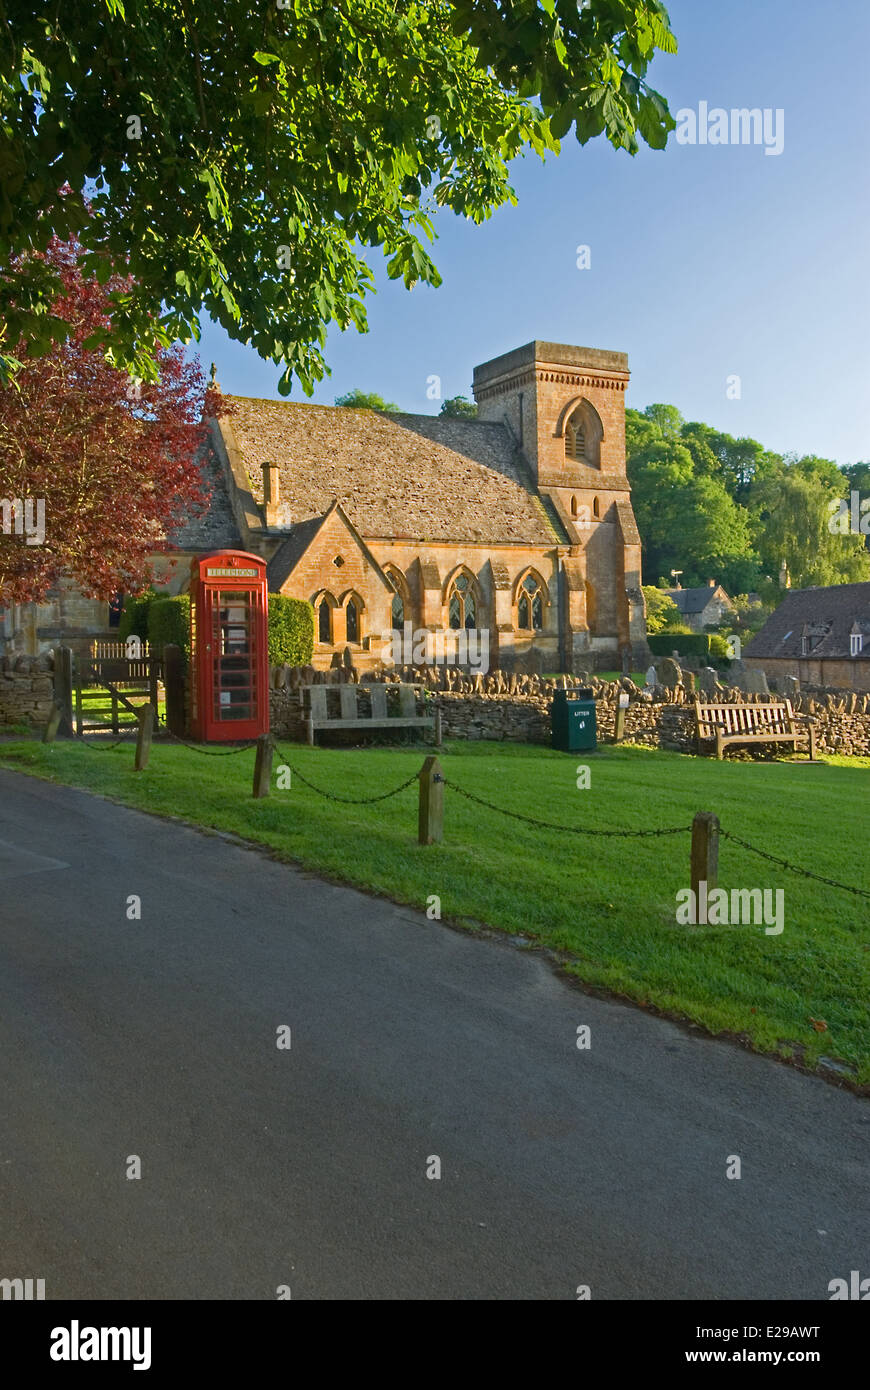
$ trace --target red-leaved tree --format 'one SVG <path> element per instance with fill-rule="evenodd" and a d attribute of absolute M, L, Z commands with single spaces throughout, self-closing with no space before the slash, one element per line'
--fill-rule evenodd
<path fill-rule="evenodd" d="M 157 350 L 161 378 L 155 383 L 137 382 L 107 362 L 101 350 L 87 346 L 88 338 L 111 317 L 111 292 L 124 293 L 130 286 L 112 276 L 101 286 L 96 279 L 84 280 L 78 268 L 78 244 L 54 240 L 45 257 L 60 270 L 64 293 L 52 307 L 77 325 L 72 336 L 44 356 L 28 358 L 22 348 L 17 354 L 25 363 L 12 385 L 0 389 L 0 604 L 41 601 L 62 577 L 72 580 L 89 597 L 109 600 L 116 592 L 139 593 L 153 576 L 149 555 L 171 547 L 165 539 L 180 522 L 203 511 L 208 499 L 194 455 L 204 438 L 203 413 L 221 414 L 219 393 L 207 387 L 199 362 L 187 360 L 182 346 Z M 15 277 L 15 264 L 5 270 L 4 278 Z"/>

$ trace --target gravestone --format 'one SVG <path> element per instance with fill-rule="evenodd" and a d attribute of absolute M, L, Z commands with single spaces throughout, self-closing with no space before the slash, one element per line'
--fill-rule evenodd
<path fill-rule="evenodd" d="M 658 677 L 655 666 L 651 665 L 646 672 L 645 684 L 648 689 L 653 689 L 658 683 Z"/>
<path fill-rule="evenodd" d="M 708 696 L 715 696 L 718 684 L 718 674 L 716 670 L 709 666 L 701 667 L 698 680 L 699 692 Z"/>
<path fill-rule="evenodd" d="M 795 700 L 800 693 L 800 682 L 797 677 L 790 675 L 786 675 L 783 679 L 783 694 L 785 699 Z"/>
<path fill-rule="evenodd" d="M 763 670 L 753 669 L 748 669 L 745 674 L 745 687 L 746 693 L 760 695 L 769 696 L 769 689 L 766 675 Z"/>
<path fill-rule="evenodd" d="M 658 683 L 667 688 L 673 688 L 682 683 L 682 672 L 678 662 L 670 658 L 663 658 L 657 669 L 658 675 Z"/>

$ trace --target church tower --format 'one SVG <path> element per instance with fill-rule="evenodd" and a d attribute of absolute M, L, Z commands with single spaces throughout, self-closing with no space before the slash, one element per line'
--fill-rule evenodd
<path fill-rule="evenodd" d="M 474 369 L 473 388 L 480 419 L 504 425 L 511 431 L 540 492 L 558 516 L 570 542 L 562 556 L 561 613 L 563 643 L 574 669 L 619 667 L 624 651 L 630 646 L 635 670 L 645 661 L 645 613 L 641 587 L 640 539 L 631 505 L 625 462 L 625 391 L 629 378 L 627 354 L 539 341 L 534 341 Z"/>

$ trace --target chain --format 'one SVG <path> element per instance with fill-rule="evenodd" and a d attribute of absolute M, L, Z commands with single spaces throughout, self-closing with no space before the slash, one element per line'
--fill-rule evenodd
<path fill-rule="evenodd" d="M 415 772 L 404 782 L 399 786 L 387 792 L 372 797 L 354 798 L 340 796 L 324 790 L 311 782 L 290 763 L 283 751 L 275 744 L 276 750 L 290 771 L 292 775 L 313 791 L 331 801 L 353 805 L 371 804 L 388 799 L 406 789 L 419 778 L 419 773 Z"/>
<path fill-rule="evenodd" d="M 540 829 L 554 830 L 566 833 L 583 834 L 602 837 L 628 837 L 635 838 L 664 836 L 691 832 L 691 825 L 671 828 L 638 830 L 606 829 L 594 829 L 583 827 L 568 827 L 547 822 L 499 807 L 451 783 L 445 782 L 454 792 L 479 805 Z"/>
<path fill-rule="evenodd" d="M 870 891 L 848 885 L 796 866 L 786 860 L 759 849 L 737 836 L 720 828 L 719 833 L 722 838 L 727 839 L 766 860 L 798 874 L 830 886 L 864 897 L 870 898 Z"/>
<path fill-rule="evenodd" d="M 228 756 L 247 751 L 251 748 L 256 746 L 256 741 L 248 742 L 235 747 L 223 749 L 208 749 L 188 742 L 177 735 L 170 730 L 164 719 L 160 718 L 159 714 L 155 710 L 155 721 L 162 731 L 172 740 L 190 750 L 209 757 Z"/>

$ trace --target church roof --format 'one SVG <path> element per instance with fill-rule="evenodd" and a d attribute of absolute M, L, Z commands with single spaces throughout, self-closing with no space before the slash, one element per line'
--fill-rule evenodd
<path fill-rule="evenodd" d="M 205 510 L 197 516 L 187 515 L 177 527 L 170 529 L 166 538 L 171 545 L 185 551 L 204 552 L 226 549 L 243 548 L 238 526 L 235 520 L 224 473 L 212 450 L 205 446 L 199 453 L 197 460 L 203 485 L 209 495 Z"/>
<path fill-rule="evenodd" d="M 337 499 L 360 535 L 422 541 L 462 541 L 481 544 L 511 543 L 552 546 L 563 541 L 543 505 L 524 460 L 508 430 L 500 424 L 459 418 L 415 415 L 282 402 L 231 396 L 232 413 L 219 422 L 226 439 L 237 447 L 257 502 L 263 502 L 262 464 L 275 461 L 279 469 L 281 502 L 288 506 L 294 525 L 323 515 Z"/>

